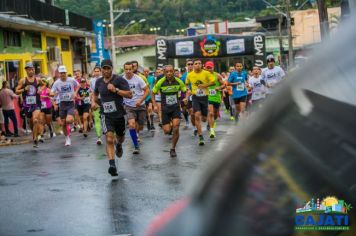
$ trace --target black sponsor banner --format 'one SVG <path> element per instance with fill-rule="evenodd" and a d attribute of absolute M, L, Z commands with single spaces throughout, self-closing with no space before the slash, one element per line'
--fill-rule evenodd
<path fill-rule="evenodd" d="M 213 34 L 211 35 L 200 35 L 198 36 L 175 39 L 160 38 L 156 40 L 156 51 L 157 63 L 158 65 L 167 62 L 168 58 L 208 58 L 231 57 L 250 55 L 255 56 L 254 64 L 260 66 L 265 66 L 265 37 L 263 34 L 259 34 L 248 36 L 226 35 L 221 35 Z"/>

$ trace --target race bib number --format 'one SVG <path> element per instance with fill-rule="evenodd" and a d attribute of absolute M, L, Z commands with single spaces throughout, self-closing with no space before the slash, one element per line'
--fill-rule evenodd
<path fill-rule="evenodd" d="M 245 87 L 244 83 L 239 83 L 237 86 L 237 91 L 242 91 L 246 88 Z"/>
<path fill-rule="evenodd" d="M 70 93 L 64 93 L 60 94 L 60 101 L 72 101 L 72 94 Z"/>
<path fill-rule="evenodd" d="M 258 92 L 253 92 L 252 96 L 252 100 L 256 100 L 261 99 L 263 95 L 262 94 L 259 90 Z"/>
<path fill-rule="evenodd" d="M 90 98 L 89 97 L 85 97 L 83 100 L 84 104 L 90 104 Z"/>
<path fill-rule="evenodd" d="M 175 95 L 167 95 L 166 98 L 166 104 L 168 105 L 172 105 L 177 104 L 177 96 Z"/>
<path fill-rule="evenodd" d="M 131 88 L 133 89 L 130 89 L 133 97 L 134 95 L 135 97 L 136 93 L 135 89 Z"/>
<path fill-rule="evenodd" d="M 36 104 L 36 96 L 27 96 L 26 99 L 26 104 L 28 105 L 32 105 Z"/>
<path fill-rule="evenodd" d="M 114 101 L 110 101 L 112 102 L 106 102 L 102 104 L 103 106 L 104 113 L 112 113 L 117 111 L 116 105 Z"/>
<path fill-rule="evenodd" d="M 200 96 L 198 97 L 202 96 L 206 96 L 206 93 L 204 89 L 197 89 L 196 92 L 196 96 Z"/>
<path fill-rule="evenodd" d="M 209 89 L 209 95 L 211 96 L 215 96 L 217 93 L 218 92 L 214 89 Z"/>
<path fill-rule="evenodd" d="M 47 102 L 43 101 L 41 103 L 41 109 L 47 109 Z"/>

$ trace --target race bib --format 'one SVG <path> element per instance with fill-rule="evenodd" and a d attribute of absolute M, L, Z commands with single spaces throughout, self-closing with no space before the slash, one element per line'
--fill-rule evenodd
<path fill-rule="evenodd" d="M 112 113 L 117 111 L 116 105 L 114 101 L 110 101 L 112 102 L 108 102 L 102 103 L 103 107 L 104 113 Z"/>
<path fill-rule="evenodd" d="M 172 105 L 177 104 L 177 96 L 175 95 L 167 95 L 166 98 L 166 104 L 168 105 Z"/>
<path fill-rule="evenodd" d="M 262 98 L 262 96 L 263 96 L 261 92 L 253 92 L 252 96 L 252 100 L 257 100 Z"/>
<path fill-rule="evenodd" d="M 136 95 L 135 89 L 131 88 L 133 89 L 130 89 L 133 97 L 134 96 Z"/>
<path fill-rule="evenodd" d="M 214 89 L 209 89 L 209 96 L 215 96 L 217 93 L 218 92 Z"/>
<path fill-rule="evenodd" d="M 27 96 L 26 99 L 26 104 L 28 105 L 32 105 L 36 104 L 36 96 Z"/>
<path fill-rule="evenodd" d="M 64 93 L 60 94 L 60 101 L 72 101 L 72 94 L 70 93 Z"/>
<path fill-rule="evenodd" d="M 83 100 L 84 104 L 90 104 L 90 98 L 89 97 L 85 97 Z"/>
<path fill-rule="evenodd" d="M 41 103 L 41 109 L 47 109 L 47 102 L 43 101 Z"/>
<path fill-rule="evenodd" d="M 200 96 L 198 97 L 202 96 L 206 96 L 206 93 L 204 89 L 197 89 L 196 92 L 196 96 Z"/>
<path fill-rule="evenodd" d="M 245 87 L 244 83 L 239 83 L 237 86 L 236 90 L 238 91 L 242 91 L 246 88 Z"/>

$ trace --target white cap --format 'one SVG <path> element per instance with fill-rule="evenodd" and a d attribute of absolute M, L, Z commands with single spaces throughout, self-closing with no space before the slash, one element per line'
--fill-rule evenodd
<path fill-rule="evenodd" d="M 65 66 L 63 65 L 62 65 L 58 67 L 58 72 L 61 73 L 66 73 L 67 71 Z"/>

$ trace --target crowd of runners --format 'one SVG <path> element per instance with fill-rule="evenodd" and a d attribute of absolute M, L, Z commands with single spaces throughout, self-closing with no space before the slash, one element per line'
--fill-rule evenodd
<path fill-rule="evenodd" d="M 25 68 L 27 76 L 19 81 L 15 91 L 8 88 L 8 84 L 4 80 L 0 95 L 0 105 L 3 115 L 5 130 L 5 136 L 18 136 L 17 122 L 14 106 L 12 100 L 16 98 L 21 100 L 21 111 L 28 123 L 31 130 L 34 149 L 44 144 L 44 134 L 51 138 L 59 134 L 63 134 L 65 147 L 71 145 L 71 132 L 82 132 L 83 138 L 87 138 L 91 129 L 95 130 L 96 144 L 101 145 L 105 139 L 109 167 L 108 172 L 113 176 L 118 175 L 114 157 L 123 157 L 123 144 L 127 130 L 133 144 L 133 154 L 140 154 L 140 133 L 146 126 L 149 131 L 161 130 L 171 138 L 170 157 L 177 157 L 176 148 L 179 138 L 180 122 L 184 123 L 184 129 L 191 128 L 199 146 L 204 146 L 206 138 L 215 139 L 218 120 L 222 112 L 228 114 L 231 121 L 238 123 L 241 119 L 247 119 L 249 107 L 260 107 L 262 101 L 273 92 L 273 88 L 286 76 L 282 68 L 275 65 L 275 59 L 271 54 L 266 58 L 268 67 L 264 68 L 254 67 L 248 71 L 240 61 L 230 67 L 228 72 L 216 73 L 214 62 L 209 60 L 204 62 L 200 59 L 187 59 L 185 67 L 181 70 L 175 68 L 171 65 L 156 68 L 152 73 L 149 68 L 144 68 L 139 73 L 139 66 L 137 61 L 126 62 L 123 67 L 123 74 L 119 75 L 113 73 L 113 66 L 111 60 L 103 60 L 101 64 L 93 69 L 91 77 L 87 79 L 83 77 L 81 71 L 75 71 L 73 76 L 69 75 L 65 66 L 59 66 L 56 78 L 52 79 L 37 77 L 32 62 L 26 63 Z M 9 120 L 13 121 L 14 133 L 10 132 L 9 125 Z M 208 131 L 209 137 L 203 137 L 203 130 L 205 126 Z M 61 127 L 61 131 L 56 132 L 56 127 Z"/>

